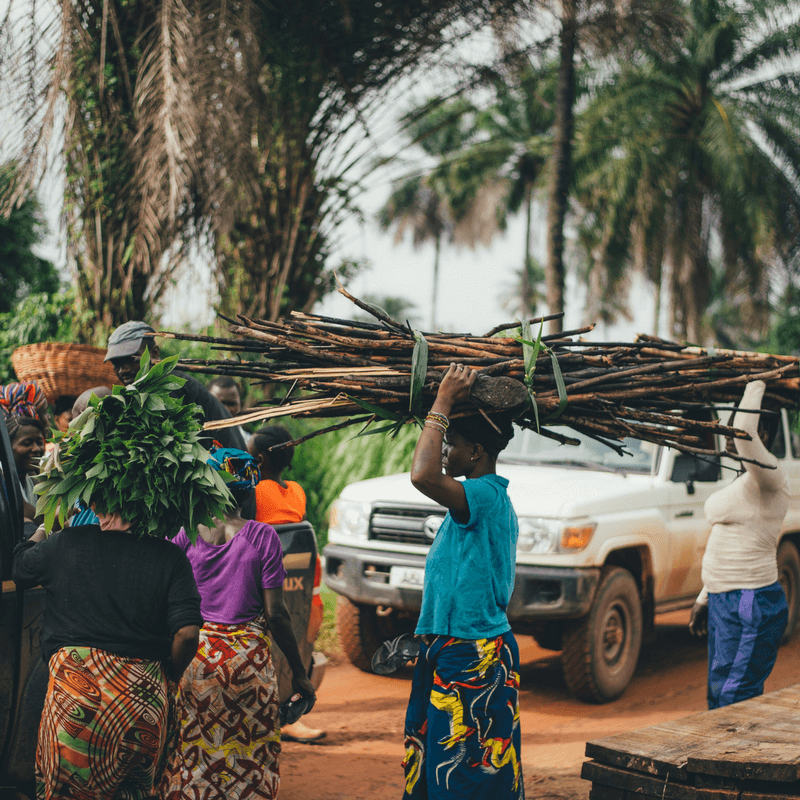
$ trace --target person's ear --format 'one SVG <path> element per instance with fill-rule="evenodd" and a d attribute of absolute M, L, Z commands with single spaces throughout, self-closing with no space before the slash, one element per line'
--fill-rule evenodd
<path fill-rule="evenodd" d="M 471 452 L 471 461 L 478 461 L 481 457 L 485 451 L 481 444 L 477 443 L 478 444 L 473 444 Z"/>

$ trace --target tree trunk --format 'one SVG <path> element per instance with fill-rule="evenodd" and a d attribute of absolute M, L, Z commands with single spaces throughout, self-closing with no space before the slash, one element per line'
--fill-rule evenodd
<path fill-rule="evenodd" d="M 662 301 L 663 271 L 662 265 L 659 265 L 655 273 L 653 282 L 655 295 L 654 298 L 654 309 L 652 325 L 652 335 L 659 336 L 660 317 L 661 313 Z"/>
<path fill-rule="evenodd" d="M 564 224 L 567 210 L 571 165 L 571 143 L 573 128 L 573 110 L 575 86 L 575 71 L 574 62 L 577 33 L 577 0 L 562 0 L 561 30 L 559 36 L 559 63 L 556 96 L 555 131 L 549 188 L 547 232 L 547 258 L 546 269 L 547 299 L 549 314 L 564 311 L 564 289 L 565 279 L 564 256 Z M 561 320 L 554 320 L 549 323 L 551 333 L 560 330 Z"/>
<path fill-rule="evenodd" d="M 433 281 L 431 305 L 430 329 L 432 333 L 438 331 L 437 324 L 438 287 L 439 279 L 440 248 L 441 240 L 441 235 L 437 235 L 435 239 L 435 256 L 433 274 Z"/>
<path fill-rule="evenodd" d="M 525 249 L 521 289 L 523 312 L 523 318 L 531 316 L 535 313 L 534 292 L 534 287 L 532 281 L 531 246 L 532 211 L 532 187 L 530 184 L 526 189 L 526 218 Z"/>

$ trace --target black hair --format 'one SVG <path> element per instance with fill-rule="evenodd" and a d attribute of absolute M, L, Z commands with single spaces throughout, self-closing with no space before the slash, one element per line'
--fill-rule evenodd
<path fill-rule="evenodd" d="M 511 417 L 507 415 L 491 415 L 492 424 L 481 414 L 450 420 L 449 429 L 456 432 L 469 442 L 475 444 L 480 444 L 489 455 L 496 457 L 509 444 L 514 434 Z"/>
<path fill-rule="evenodd" d="M 19 434 L 22 428 L 27 427 L 36 427 L 46 439 L 47 433 L 44 424 L 37 418 L 11 414 L 5 416 L 5 421 L 8 434 L 12 443 Z"/>
<path fill-rule="evenodd" d="M 261 427 L 253 435 L 252 442 L 255 450 L 270 459 L 275 468 L 282 469 L 290 463 L 290 456 L 292 448 L 288 447 L 269 452 L 271 447 L 293 441 L 294 436 L 284 427 L 277 425 Z"/>
<path fill-rule="evenodd" d="M 60 395 L 56 400 L 54 404 L 54 414 L 57 416 L 67 411 L 71 411 L 74 404 L 77 398 L 76 396 L 68 395 Z"/>
<path fill-rule="evenodd" d="M 771 451 L 780 428 L 780 419 L 779 415 L 767 415 L 759 414 L 758 429 L 759 436 L 763 430 L 765 435 L 762 440 L 764 445 L 768 451 Z M 727 425 L 732 428 L 737 411 L 733 411 L 730 415 Z"/>
<path fill-rule="evenodd" d="M 759 421 L 759 430 L 765 432 L 764 443 L 767 450 L 771 451 L 780 428 L 780 416 L 767 416 L 761 415 Z"/>
<path fill-rule="evenodd" d="M 228 488 L 231 493 L 238 508 L 241 509 L 252 495 L 255 490 L 253 487 L 241 488 L 231 488 L 229 485 Z"/>
<path fill-rule="evenodd" d="M 221 389 L 228 389 L 235 388 L 241 397 L 242 391 L 237 381 L 228 376 L 221 376 L 213 379 L 208 383 L 207 388 L 218 387 Z"/>

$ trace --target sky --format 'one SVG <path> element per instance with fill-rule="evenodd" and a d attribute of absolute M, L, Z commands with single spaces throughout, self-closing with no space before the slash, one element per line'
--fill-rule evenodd
<path fill-rule="evenodd" d="M 367 192 L 359 199 L 363 219 L 347 218 L 338 232 L 337 245 L 328 263 L 330 267 L 345 258 L 367 261 L 371 266 L 349 281 L 346 287 L 354 296 L 402 296 L 414 305 L 417 318 L 414 322 L 423 329 L 430 329 L 434 251 L 433 243 L 414 249 L 408 235 L 405 241 L 395 244 L 393 231 L 381 232 L 375 216 L 392 191 L 391 178 L 400 174 L 397 167 L 372 174 Z M 514 273 L 523 263 L 524 235 L 523 215 L 511 218 L 507 230 L 496 237 L 490 246 L 472 250 L 443 245 L 440 266 L 437 329 L 482 334 L 502 322 L 513 321 L 513 314 L 503 307 L 502 295 L 508 295 L 514 282 Z M 161 323 L 163 329 L 196 329 L 213 322 L 215 293 L 212 272 L 207 261 L 195 255 L 183 267 L 178 280 L 165 299 Z M 397 88 L 391 103 L 385 104 L 373 122 L 384 147 L 401 151 L 401 163 L 418 166 L 421 152 L 402 151 L 402 142 L 386 137 L 386 131 L 396 130 L 399 117 L 405 110 L 452 85 L 455 73 L 433 70 L 406 81 Z M 59 176 L 50 176 L 41 186 L 39 194 L 47 218 L 49 234 L 39 253 L 55 262 L 67 278 L 64 234 L 59 220 L 61 185 Z M 640 280 L 635 280 L 630 303 L 635 319 L 597 330 L 591 338 L 628 339 L 640 331 L 650 333 L 654 293 Z M 583 325 L 585 290 L 572 272 L 567 279 L 565 329 Z M 317 304 L 316 313 L 345 317 L 351 316 L 353 305 L 336 292 Z M 479 59 L 494 46 L 488 31 L 469 39 L 462 55 L 467 62 Z M 544 264 L 545 217 L 540 203 L 534 213 L 533 255 Z M 0 14 L 8 2 L 0 0 Z"/>

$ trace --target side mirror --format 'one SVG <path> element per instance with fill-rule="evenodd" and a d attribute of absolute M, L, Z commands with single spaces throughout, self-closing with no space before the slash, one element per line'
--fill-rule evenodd
<path fill-rule="evenodd" d="M 681 453 L 675 457 L 671 478 L 674 483 L 687 483 L 687 489 L 689 494 L 694 494 L 694 487 L 688 485 L 694 481 L 705 482 L 715 482 L 719 479 L 720 467 L 718 460 L 701 459 L 691 454 Z"/>

